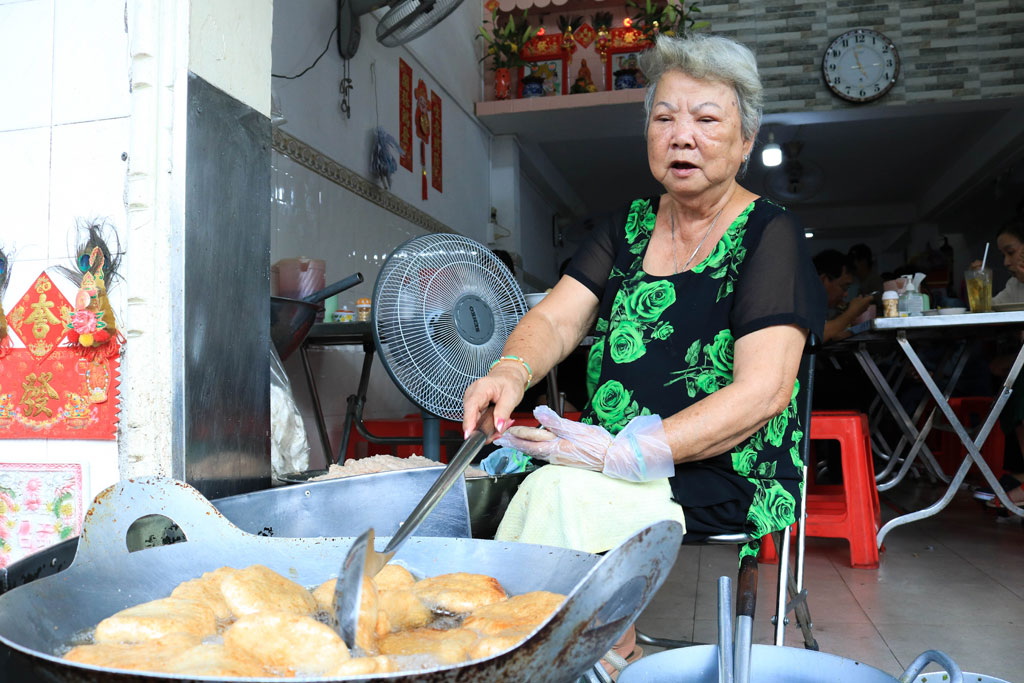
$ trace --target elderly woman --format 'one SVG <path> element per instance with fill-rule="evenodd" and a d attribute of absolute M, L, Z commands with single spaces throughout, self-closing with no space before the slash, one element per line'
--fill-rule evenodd
<path fill-rule="evenodd" d="M 762 90 L 752 52 L 729 38 L 698 34 L 683 40 L 661 36 L 640 62 L 649 84 L 645 100 L 647 149 L 650 171 L 666 190 L 660 197 L 632 201 L 625 224 L 603 231 L 581 246 L 560 282 L 512 331 L 499 362 L 466 390 L 464 429 L 473 429 L 485 409 L 493 404 L 495 427 L 502 433 L 525 388 L 569 354 L 593 327 L 597 341 L 591 349 L 588 380 L 595 390 L 580 422 L 564 420 L 542 406 L 534 413 L 555 438 L 536 442 L 504 433 L 499 442 L 565 467 L 542 467 L 526 479 L 503 520 L 497 538 L 567 546 L 591 552 L 605 551 L 650 522 L 670 517 L 686 524 L 685 541 L 695 541 L 716 533 L 746 531 L 756 538 L 791 525 L 801 492 L 800 426 L 796 410 L 797 372 L 808 331 L 821 336 L 824 317 L 824 293 L 805 248 L 803 230 L 787 210 L 742 188 L 735 180 L 749 159 L 761 117 Z M 756 553 L 756 542 L 741 552 Z"/>

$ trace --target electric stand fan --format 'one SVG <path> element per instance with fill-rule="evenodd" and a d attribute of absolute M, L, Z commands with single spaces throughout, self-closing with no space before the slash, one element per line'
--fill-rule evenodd
<path fill-rule="evenodd" d="M 484 245 L 455 234 L 430 234 L 404 242 L 387 258 L 374 286 L 371 324 L 375 346 L 384 369 L 403 393 L 423 412 L 423 446 L 425 458 L 440 460 L 440 418 L 461 422 L 463 415 L 463 394 L 470 383 L 487 373 L 492 362 L 499 356 L 508 337 L 527 309 L 523 293 L 505 265 Z"/>

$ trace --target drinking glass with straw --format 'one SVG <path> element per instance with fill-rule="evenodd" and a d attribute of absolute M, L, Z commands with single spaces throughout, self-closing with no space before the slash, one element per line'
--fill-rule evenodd
<path fill-rule="evenodd" d="M 989 250 L 990 242 L 986 244 L 980 267 L 967 270 L 965 274 L 965 280 L 970 308 L 972 313 L 987 312 L 992 310 L 991 298 L 992 294 L 992 273 L 991 269 L 986 268 L 987 256 Z"/>

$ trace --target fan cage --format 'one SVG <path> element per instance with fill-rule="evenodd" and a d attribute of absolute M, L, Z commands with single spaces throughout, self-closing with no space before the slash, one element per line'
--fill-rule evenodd
<path fill-rule="evenodd" d="M 388 11 L 377 26 L 376 33 L 379 42 L 388 47 L 396 47 L 418 37 L 440 22 L 459 6 L 462 0 L 404 0 Z M 408 25 L 403 26 L 388 34 L 393 27 L 408 19 L 409 15 L 415 15 Z"/>
<path fill-rule="evenodd" d="M 468 385 L 486 373 L 492 361 L 499 356 L 508 337 L 527 309 L 522 292 L 504 264 L 486 247 L 465 237 L 445 234 L 417 237 L 399 246 L 386 261 L 376 282 L 372 309 L 374 338 L 382 363 L 394 382 L 413 403 L 426 412 L 448 420 L 461 421 L 463 416 L 463 395 Z M 493 314 L 493 332 L 480 344 L 469 342 L 459 333 L 454 313 L 455 306 L 466 296 L 478 297 Z"/>

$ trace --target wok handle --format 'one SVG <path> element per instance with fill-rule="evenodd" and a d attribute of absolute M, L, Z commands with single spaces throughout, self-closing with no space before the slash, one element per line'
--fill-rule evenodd
<path fill-rule="evenodd" d="M 305 303 L 316 304 L 332 296 L 359 284 L 363 282 L 364 278 L 362 274 L 358 272 L 350 276 L 310 295 L 302 299 Z"/>
<path fill-rule="evenodd" d="M 925 667 L 930 663 L 935 663 L 945 668 L 946 672 L 949 676 L 949 683 L 963 683 L 963 677 L 962 672 L 958 665 L 947 655 L 941 651 L 933 650 L 927 650 L 919 655 L 910 665 L 899 679 L 900 683 L 911 683 Z"/>
<path fill-rule="evenodd" d="M 734 671 L 733 678 L 736 683 L 749 683 L 750 678 L 753 620 L 756 604 L 756 594 L 758 570 L 756 558 L 750 555 L 742 557 L 737 585 L 737 606 L 736 631 L 734 646 Z"/>
<path fill-rule="evenodd" d="M 493 408 L 489 408 L 481 416 L 477 427 L 463 444 L 444 470 L 391 539 L 383 553 L 394 553 L 417 528 L 430 513 L 455 482 L 464 472 L 470 463 L 483 447 L 494 430 L 493 423 Z"/>

